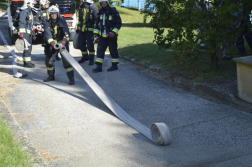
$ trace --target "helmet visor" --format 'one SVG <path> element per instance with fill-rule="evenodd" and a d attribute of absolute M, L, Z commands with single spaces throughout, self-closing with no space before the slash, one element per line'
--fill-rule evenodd
<path fill-rule="evenodd" d="M 58 12 L 50 12 L 50 14 L 58 14 Z"/>

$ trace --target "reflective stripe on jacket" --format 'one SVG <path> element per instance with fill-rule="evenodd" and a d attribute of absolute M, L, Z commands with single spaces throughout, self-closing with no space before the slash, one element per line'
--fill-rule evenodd
<path fill-rule="evenodd" d="M 106 34 L 106 32 L 114 32 L 117 36 L 119 31 L 122 25 L 121 17 L 116 9 L 116 8 L 108 6 L 108 9 L 104 10 L 106 9 L 101 8 L 98 13 L 98 17 L 95 28 L 93 32 L 102 36 L 103 37 L 107 37 Z M 105 25 L 103 25 L 103 20 L 105 17 Z"/>
<path fill-rule="evenodd" d="M 19 33 L 28 33 L 30 34 L 32 30 L 33 26 L 33 15 L 31 9 L 27 8 L 25 9 L 21 11 L 20 10 L 20 15 L 18 25 L 19 29 Z"/>
<path fill-rule="evenodd" d="M 96 23 L 97 19 L 97 15 L 98 11 L 96 5 L 94 4 L 90 5 L 82 3 L 84 4 L 80 5 L 79 10 L 78 8 L 79 12 L 79 20 L 77 24 L 77 29 L 83 31 L 81 32 L 88 31 L 93 31 L 95 23 Z"/>
<path fill-rule="evenodd" d="M 50 19 L 47 21 L 45 23 L 44 37 L 48 44 L 52 45 L 56 43 L 58 43 L 63 40 L 67 43 L 68 41 L 69 43 L 70 35 L 69 29 L 67 23 L 62 17 L 58 17 L 56 23 L 53 23 L 51 19 Z"/>

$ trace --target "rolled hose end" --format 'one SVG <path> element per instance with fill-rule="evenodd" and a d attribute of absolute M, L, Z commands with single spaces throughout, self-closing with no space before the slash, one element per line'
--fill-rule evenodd
<path fill-rule="evenodd" d="M 161 122 L 162 123 L 154 123 L 152 124 L 150 129 L 153 142 L 158 145 L 169 145 L 171 142 L 171 136 L 170 131 L 167 125 L 166 124 Z"/>

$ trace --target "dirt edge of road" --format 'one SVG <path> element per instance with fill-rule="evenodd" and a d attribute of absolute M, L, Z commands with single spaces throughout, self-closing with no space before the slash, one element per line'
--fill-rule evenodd
<path fill-rule="evenodd" d="M 17 141 L 21 143 L 22 147 L 22 149 L 28 152 L 30 156 L 32 164 L 35 166 L 47 166 L 46 163 L 39 153 L 38 150 L 35 149 L 22 128 L 20 126 L 16 120 L 15 117 L 18 113 L 13 113 L 11 112 L 12 110 L 9 104 L 8 100 L 6 96 L 15 92 L 15 88 L 12 86 L 19 84 L 21 84 L 21 80 L 19 79 L 14 78 L 12 74 L 12 71 L 8 70 L 3 69 L 5 68 L 0 68 L 0 113 L 3 117 L 3 118 L 10 127 L 12 129 L 14 136 Z"/>

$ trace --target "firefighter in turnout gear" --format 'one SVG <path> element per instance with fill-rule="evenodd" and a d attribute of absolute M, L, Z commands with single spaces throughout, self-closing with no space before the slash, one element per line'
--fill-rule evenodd
<path fill-rule="evenodd" d="M 78 39 L 78 44 L 82 53 L 82 58 L 77 62 L 82 63 L 86 61 L 89 60 L 89 65 L 93 65 L 94 63 L 94 57 L 95 53 L 93 39 L 93 32 L 95 24 L 95 23 L 97 20 L 97 15 L 98 11 L 96 5 L 92 3 L 94 2 L 91 0 L 80 0 L 81 5 L 80 6 L 78 10 L 79 10 L 79 21 L 78 21 L 76 33 L 80 34 L 79 35 Z"/>
<path fill-rule="evenodd" d="M 45 23 L 49 18 L 48 13 L 47 11 L 49 7 L 50 1 L 46 0 L 40 0 L 40 3 L 41 11 L 37 12 L 36 17 L 36 23 L 40 23 L 40 24 L 44 25 Z"/>
<path fill-rule="evenodd" d="M 36 16 L 36 20 L 35 24 L 41 24 L 42 26 L 42 36 L 44 36 L 44 27 L 45 23 L 49 18 L 48 9 L 51 2 L 48 0 L 40 0 L 40 4 L 41 10 L 40 12 L 37 12 Z M 46 46 L 46 42 L 45 40 L 42 44 L 42 47 L 45 47 Z M 57 54 L 56 60 L 58 60 L 59 62 L 60 59 Z"/>
<path fill-rule="evenodd" d="M 112 66 L 106 71 L 111 71 L 118 70 L 117 64 L 119 63 L 117 46 L 117 42 L 118 32 L 122 25 L 122 22 L 120 16 L 118 12 L 114 7 L 110 7 L 108 3 L 108 0 L 100 0 L 100 5 L 103 7 L 99 10 L 98 15 L 98 20 L 96 24 L 96 26 L 94 30 L 94 38 L 97 38 L 97 34 L 100 35 L 99 42 L 98 41 L 97 56 L 96 61 L 97 67 L 92 71 L 96 73 L 98 72 L 102 72 L 102 66 L 104 58 L 105 51 L 108 45 L 109 47 L 110 54 L 112 58 Z"/>
<path fill-rule="evenodd" d="M 34 7 L 35 1 L 33 0 L 24 0 L 24 4 L 21 8 L 19 20 L 18 24 L 19 30 L 19 39 L 26 39 L 30 46 L 26 47 L 24 48 L 26 48 L 23 53 L 24 67 L 34 68 L 35 66 L 35 65 L 31 63 L 31 59 L 32 43 L 33 22 L 33 18 L 32 9 Z"/>
<path fill-rule="evenodd" d="M 55 72 L 55 68 L 54 64 L 57 54 L 58 56 L 59 51 L 55 46 L 56 43 L 60 43 L 64 46 L 65 46 L 68 52 L 69 52 L 69 41 L 70 35 L 67 23 L 66 22 L 62 17 L 59 17 L 59 9 L 55 6 L 53 5 L 48 9 L 49 19 L 45 24 L 44 37 L 47 42 L 46 49 L 46 54 L 45 63 L 47 68 L 48 78 L 45 79 L 44 82 L 47 82 L 55 80 L 55 75 L 54 77 Z M 68 63 L 66 59 L 62 56 L 63 65 L 66 71 L 67 75 L 69 79 L 69 83 L 70 85 L 74 85 L 75 84 L 73 67 Z"/>

